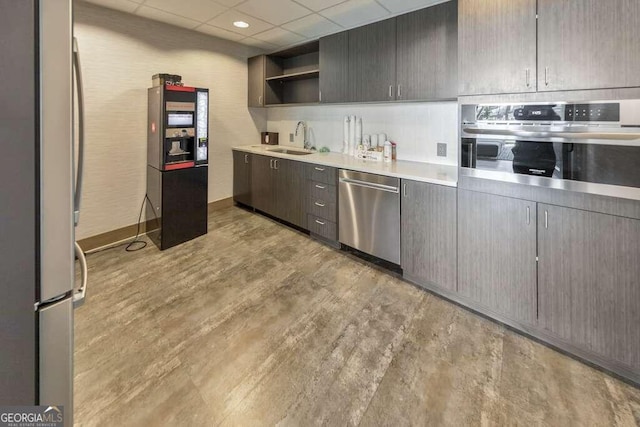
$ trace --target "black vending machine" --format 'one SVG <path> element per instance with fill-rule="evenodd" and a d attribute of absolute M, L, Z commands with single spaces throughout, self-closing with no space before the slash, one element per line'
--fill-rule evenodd
<path fill-rule="evenodd" d="M 208 171 L 208 89 L 195 88 L 168 83 L 163 83 L 148 90 L 147 205 L 146 216 L 148 235 L 161 250 L 167 249 L 207 233 Z"/>

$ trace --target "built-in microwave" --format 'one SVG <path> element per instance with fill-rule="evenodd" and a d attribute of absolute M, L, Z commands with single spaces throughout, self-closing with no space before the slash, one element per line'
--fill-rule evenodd
<path fill-rule="evenodd" d="M 513 176 L 517 175 L 520 182 L 526 182 L 526 177 L 535 178 L 535 182 L 557 187 L 559 182 L 586 183 L 597 185 L 627 187 L 640 198 L 640 100 L 602 102 L 469 105 L 461 105 L 460 173 L 464 175 L 480 171 L 482 176 L 513 181 Z M 607 187 L 602 187 L 596 192 L 607 194 Z M 591 185 L 589 190 L 599 189 Z"/>

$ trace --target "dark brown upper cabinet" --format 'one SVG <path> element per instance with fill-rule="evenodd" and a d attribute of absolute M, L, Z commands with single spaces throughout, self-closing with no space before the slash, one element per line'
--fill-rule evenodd
<path fill-rule="evenodd" d="M 515 93 L 536 92 L 536 0 L 459 0 L 458 15 L 458 54 L 459 58 L 458 73 L 458 94 L 463 95 Z M 557 0 L 549 0 L 550 4 Z"/>
<path fill-rule="evenodd" d="M 320 81 L 320 103 L 330 103 L 347 102 L 349 97 L 349 33 L 346 31 L 340 33 L 334 34 L 320 39 L 319 51 Z"/>
<path fill-rule="evenodd" d="M 640 3 L 636 0 L 609 0 L 605 1 L 589 0 L 538 0 L 538 91 L 547 91 L 607 88 L 640 87 Z"/>
<path fill-rule="evenodd" d="M 248 107 L 263 107 L 265 98 L 265 67 L 266 55 L 260 55 L 248 59 Z"/>
<path fill-rule="evenodd" d="M 368 25 L 349 31 L 349 101 L 358 102 L 391 101 L 395 99 L 396 73 L 396 18 L 386 20 Z"/>
<path fill-rule="evenodd" d="M 458 38 L 457 31 L 457 1 L 453 0 L 442 4 L 397 17 L 397 77 L 396 100 L 452 99 L 457 97 Z"/>

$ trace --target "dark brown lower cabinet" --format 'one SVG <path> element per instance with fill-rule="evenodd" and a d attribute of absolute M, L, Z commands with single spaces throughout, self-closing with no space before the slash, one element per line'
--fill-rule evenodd
<path fill-rule="evenodd" d="M 275 182 L 276 192 L 276 203 L 274 216 L 299 227 L 306 228 L 305 188 L 306 184 L 304 177 L 304 164 L 297 161 L 281 159 L 275 159 L 274 164 L 276 180 Z"/>
<path fill-rule="evenodd" d="M 431 284 L 455 292 L 457 275 L 456 268 L 456 227 L 457 193 L 456 188 L 449 187 L 407 180 L 402 180 L 403 196 L 401 200 L 401 265 L 405 277 L 418 283 Z"/>
<path fill-rule="evenodd" d="M 306 227 L 305 194 L 304 166 L 301 162 L 260 155 L 252 155 L 251 188 L 253 208 L 302 228 Z"/>
<path fill-rule="evenodd" d="M 538 204 L 539 283 L 539 326 L 564 341 L 640 372 L 640 220 L 626 218 L 555 206 Z"/>
<path fill-rule="evenodd" d="M 276 212 L 275 207 L 275 182 L 273 164 L 273 157 L 258 155 L 252 155 L 252 169 L 251 184 L 252 202 L 255 209 L 271 215 L 275 216 Z"/>
<path fill-rule="evenodd" d="M 536 203 L 528 201 L 458 189 L 458 293 L 483 307 L 522 324 L 535 325 L 536 321 L 537 290 L 536 253 Z"/>
<path fill-rule="evenodd" d="M 252 156 L 251 154 L 238 151 L 233 151 L 233 198 L 235 202 L 243 204 L 247 206 L 253 206 L 251 191 L 252 182 L 251 181 L 251 164 Z"/>

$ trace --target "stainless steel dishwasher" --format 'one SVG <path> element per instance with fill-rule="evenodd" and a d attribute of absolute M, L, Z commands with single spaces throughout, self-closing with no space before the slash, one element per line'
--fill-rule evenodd
<path fill-rule="evenodd" d="M 396 178 L 346 170 L 339 170 L 339 241 L 344 244 L 363 252 L 396 264 L 400 265 L 400 180 Z"/>

